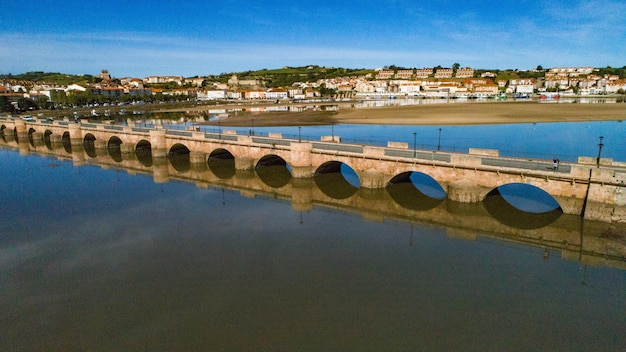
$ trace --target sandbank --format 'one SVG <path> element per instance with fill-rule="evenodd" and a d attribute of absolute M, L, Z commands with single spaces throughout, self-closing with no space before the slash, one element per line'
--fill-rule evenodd
<path fill-rule="evenodd" d="M 505 124 L 551 122 L 602 121 L 617 121 L 626 119 L 626 103 L 543 103 L 532 101 L 527 102 L 477 102 L 457 103 L 423 104 L 404 106 L 375 107 L 371 108 L 340 108 L 335 111 L 310 110 L 299 112 L 260 112 L 256 113 L 246 112 L 220 120 L 220 124 L 224 126 L 247 126 L 252 123 L 256 126 L 280 126 L 342 124 L 378 124 L 401 125 L 461 125 L 484 124 Z M 218 121 L 210 121 L 202 124 L 217 125 Z M 204 110 L 201 106 L 195 110 Z"/>

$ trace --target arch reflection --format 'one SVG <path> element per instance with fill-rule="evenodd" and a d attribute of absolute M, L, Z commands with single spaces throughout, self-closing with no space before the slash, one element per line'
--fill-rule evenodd
<path fill-rule="evenodd" d="M 563 213 L 560 207 L 548 211 L 540 212 L 531 212 L 520 209 L 514 206 L 501 195 L 500 190 L 497 188 L 487 194 L 482 203 L 489 214 L 500 223 L 512 227 L 520 229 L 536 229 L 544 227 L 556 221 Z"/>
<path fill-rule="evenodd" d="M 86 153 L 89 157 L 94 158 L 97 156 L 95 147 L 95 143 L 96 139 L 94 135 L 90 133 L 87 133 L 83 139 L 83 146 Z"/>
<path fill-rule="evenodd" d="M 152 166 L 153 162 L 151 146 L 150 142 L 146 140 L 140 140 L 137 144 L 135 148 L 135 154 L 137 159 L 142 165 L 147 166 Z"/>
<path fill-rule="evenodd" d="M 347 169 L 352 170 L 352 173 L 356 176 L 353 170 L 343 163 L 336 161 L 332 161 L 322 164 L 316 171 L 314 177 L 315 184 L 324 194 L 331 198 L 338 199 L 345 199 L 354 195 L 359 189 L 345 178 L 344 173 Z"/>
<path fill-rule="evenodd" d="M 44 133 L 43 138 L 45 146 L 50 150 L 53 150 L 53 148 L 51 140 L 52 131 L 48 130 L 47 129 Z"/>
<path fill-rule="evenodd" d="M 72 153 L 72 149 L 69 132 L 64 132 L 62 136 L 61 142 L 66 153 L 70 154 Z"/>
<path fill-rule="evenodd" d="M 235 174 L 235 160 L 233 155 L 229 151 L 225 149 L 220 148 L 213 151 L 209 156 L 207 161 L 209 168 L 218 178 L 223 179 L 228 179 L 232 178 Z"/>
<path fill-rule="evenodd" d="M 171 147 L 168 153 L 168 158 L 170 162 L 174 169 L 180 172 L 185 172 L 191 170 L 190 151 L 184 144 L 177 143 Z"/>
<path fill-rule="evenodd" d="M 255 168 L 255 170 L 262 182 L 273 188 L 280 188 L 288 184 L 292 177 L 287 167 L 286 161 L 282 158 L 276 155 L 267 155 L 260 159 Z"/>
<path fill-rule="evenodd" d="M 107 144 L 107 147 L 109 154 L 113 160 L 117 162 L 121 162 L 122 161 L 122 157 L 121 146 L 122 142 L 120 138 L 115 136 L 114 136 L 109 139 L 109 140 Z"/>

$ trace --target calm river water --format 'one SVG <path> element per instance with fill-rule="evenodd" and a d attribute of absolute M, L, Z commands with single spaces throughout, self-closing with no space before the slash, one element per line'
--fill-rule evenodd
<path fill-rule="evenodd" d="M 168 162 L 145 165 L 135 160 L 114 161 L 108 154 L 89 159 L 82 150 L 58 148 L 42 154 L 14 141 L 0 142 L 0 180 L 2 187 L 0 222 L 0 339 L 3 351 L 133 350 L 158 351 L 310 351 L 523 350 L 618 351 L 626 347 L 626 243 L 624 233 L 607 224 L 584 222 L 574 216 L 519 214 L 501 203 L 466 205 L 424 200 L 407 189 L 374 191 L 354 190 L 340 182 L 298 181 L 280 176 L 236 172 L 205 165 L 175 168 Z M 605 136 L 604 156 L 626 161 L 623 124 L 616 123 L 544 124 L 518 126 L 443 127 L 441 146 L 464 147 L 462 140 L 473 146 L 558 156 L 563 160 L 580 155 L 596 156 L 599 136 Z M 438 127 L 334 126 L 332 133 L 358 139 L 403 140 L 412 143 L 414 131 L 429 139 L 424 144 L 437 145 Z M 328 126 L 304 129 L 307 135 L 330 135 Z"/>

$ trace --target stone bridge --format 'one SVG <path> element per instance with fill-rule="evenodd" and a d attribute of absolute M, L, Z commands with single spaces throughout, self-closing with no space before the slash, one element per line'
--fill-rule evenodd
<path fill-rule="evenodd" d="M 136 126 L 131 122 L 127 125 L 102 124 L 83 122 L 55 121 L 31 118 L 0 117 L 0 126 L 3 140 L 16 140 L 21 148 L 52 148 L 56 145 L 62 145 L 67 149 L 79 146 L 85 150 L 85 158 L 94 158 L 103 152 L 117 150 L 119 161 L 130 155 L 140 160 L 147 157 L 151 160 L 182 155 L 192 164 L 206 164 L 210 158 L 232 159 L 236 170 L 250 170 L 257 167 L 277 164 L 288 165 L 292 178 L 306 179 L 328 171 L 336 171 L 342 163 L 352 168 L 358 175 L 361 187 L 369 189 L 385 188 L 389 184 L 407 177 L 412 172 L 425 174 L 439 183 L 450 200 L 465 203 L 481 202 L 491 192 L 503 185 L 521 183 L 537 187 L 550 195 L 557 201 L 564 213 L 578 215 L 588 219 L 610 222 L 626 222 L 626 194 L 624 190 L 626 178 L 626 163 L 581 156 L 576 163 L 562 163 L 557 170 L 553 170 L 551 161 L 520 159 L 499 156 L 498 150 L 470 149 L 468 154 L 411 149 L 406 143 L 391 142 L 385 147 L 339 143 L 337 137 L 323 138 L 319 141 L 304 141 L 284 138 L 279 134 L 264 136 L 239 135 L 234 131 L 225 130 L 219 133 L 190 130 L 171 130 L 157 126 L 151 128 Z"/>
<path fill-rule="evenodd" d="M 626 270 L 626 243 L 623 239 L 625 229 L 623 224 L 583 220 L 577 216 L 554 212 L 548 215 L 518 212 L 502 202 L 461 203 L 444 200 L 425 203 L 416 190 L 411 192 L 410 188 L 397 183 L 385 189 L 375 189 L 359 188 L 349 197 L 336 197 L 337 192 L 326 189 L 313 178 L 292 178 L 278 188 L 273 180 L 260 177 L 259 170 L 238 170 L 225 174 L 204 163 L 195 163 L 182 170 L 175 167 L 166 158 L 154 159 L 152 165 L 146 165 L 134 157 L 124 157 L 121 162 L 107 152 L 91 157 L 87 155 L 83 147 L 78 145 L 69 152 L 62 146 L 51 150 L 44 146 L 34 147 L 28 142 L 19 144 L 24 153 L 44 155 L 59 160 L 72 160 L 75 166 L 92 165 L 111 170 L 122 170 L 132 175 L 151 175 L 155 183 L 164 183 L 174 180 L 190 183 L 199 188 L 222 191 L 222 204 L 227 205 L 234 191 L 246 197 L 263 197 L 291 203 L 294 214 L 281 214 L 283 221 L 307 221 L 306 213 L 316 207 L 326 207 L 361 216 L 370 221 L 396 221 L 400 231 L 405 230 L 408 244 L 413 245 L 413 224 L 439 224 L 445 228 L 447 236 L 473 241 L 494 240 L 516 243 L 537 248 L 538 258 L 545 258 L 557 250 L 561 258 L 578 261 L 585 265 L 614 267 Z M 19 148 L 13 141 L 0 142 L 0 147 Z"/>

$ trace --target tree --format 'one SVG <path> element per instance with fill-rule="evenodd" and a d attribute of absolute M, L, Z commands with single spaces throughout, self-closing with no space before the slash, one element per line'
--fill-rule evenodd
<path fill-rule="evenodd" d="M 454 63 L 452 66 L 452 67 L 455 72 L 460 68 L 460 64 L 458 63 Z"/>
<path fill-rule="evenodd" d="M 24 111 L 37 109 L 37 105 L 32 99 L 23 97 L 18 99 L 17 104 L 18 104 L 18 108 Z"/>
<path fill-rule="evenodd" d="M 40 109 L 45 109 L 49 107 L 48 97 L 46 96 L 40 96 L 37 100 L 37 107 Z"/>
<path fill-rule="evenodd" d="M 536 68 L 536 71 L 542 71 L 544 70 L 542 65 L 538 65 Z"/>
<path fill-rule="evenodd" d="M 0 96 L 0 112 L 6 112 L 13 113 L 15 110 L 14 106 L 11 103 L 8 97 L 4 96 Z"/>

